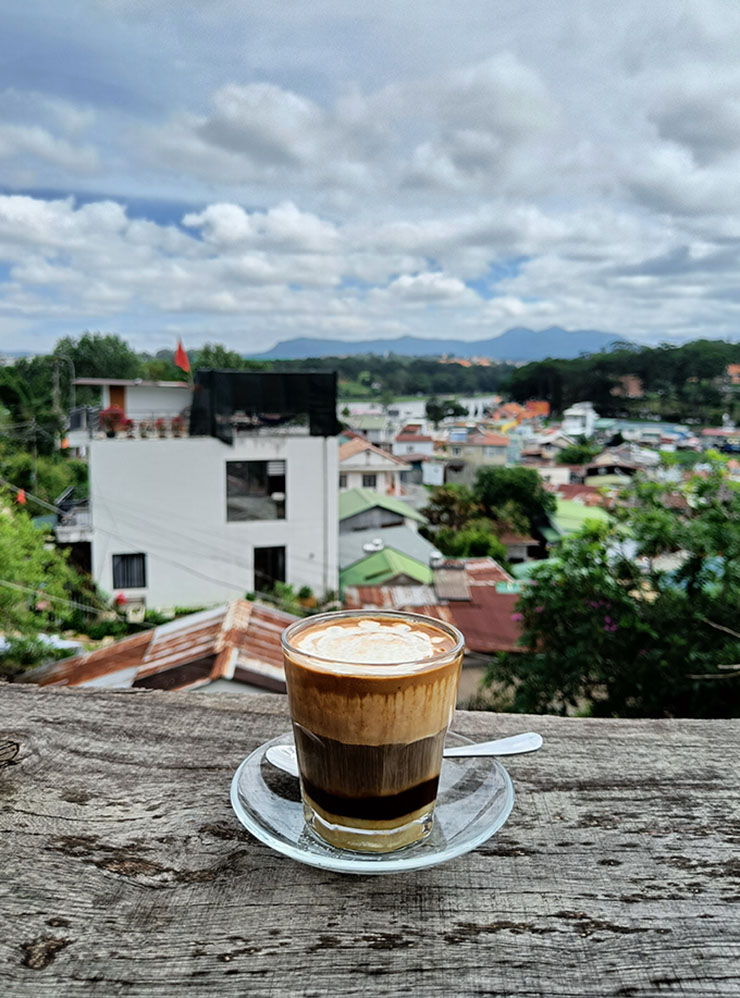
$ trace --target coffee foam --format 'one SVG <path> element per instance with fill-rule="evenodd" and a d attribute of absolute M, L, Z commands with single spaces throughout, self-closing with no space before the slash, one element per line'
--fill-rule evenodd
<path fill-rule="evenodd" d="M 431 659 L 452 649 L 452 641 L 440 631 L 433 633 L 431 628 L 413 627 L 403 622 L 382 622 L 372 619 L 362 618 L 357 620 L 308 629 L 293 640 L 293 646 L 304 654 L 342 665 L 368 665 L 399 666 L 404 663 L 404 671 L 408 670 L 408 663 L 418 663 L 421 669 Z"/>

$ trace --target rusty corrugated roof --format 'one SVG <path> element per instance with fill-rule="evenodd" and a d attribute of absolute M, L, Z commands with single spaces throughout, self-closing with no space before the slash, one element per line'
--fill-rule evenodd
<path fill-rule="evenodd" d="M 429 586 L 364 586 L 348 587 L 345 591 L 345 606 L 349 609 L 395 609 L 412 611 L 451 623 L 464 634 L 467 651 L 484 654 L 491 654 L 498 651 L 522 651 L 518 643 L 522 627 L 515 610 L 518 595 L 496 592 L 496 583 L 514 580 L 492 557 L 460 559 L 459 564 L 465 568 L 459 573 L 467 578 L 467 599 L 457 599 L 444 603 L 438 602 L 438 597 Z"/>
<path fill-rule="evenodd" d="M 25 672 L 22 680 L 44 685 L 129 687 L 156 683 L 154 678 L 169 674 L 172 680 L 171 689 L 190 688 L 218 679 L 243 678 L 248 673 L 248 681 L 272 689 L 285 689 L 280 638 L 282 630 L 297 618 L 292 615 L 257 603 L 241 600 L 214 609 L 189 615 L 101 648 Z M 198 663 L 202 674 L 194 679 L 192 669 L 185 673 L 185 667 Z M 182 681 L 178 681 L 177 669 L 183 670 Z"/>

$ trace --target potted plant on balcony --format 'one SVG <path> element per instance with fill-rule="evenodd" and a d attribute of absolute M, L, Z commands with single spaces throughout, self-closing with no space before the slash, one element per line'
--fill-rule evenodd
<path fill-rule="evenodd" d="M 173 436 L 180 437 L 184 435 L 185 423 L 182 415 L 179 414 L 172 417 L 170 421 L 170 428 Z"/>
<path fill-rule="evenodd" d="M 166 437 L 167 433 L 167 423 L 165 419 L 160 417 L 156 419 L 154 425 L 157 432 L 158 436 L 162 438 Z"/>
<path fill-rule="evenodd" d="M 135 436 L 136 425 L 133 419 L 127 418 L 123 421 L 122 428 L 124 429 L 127 438 L 134 438 Z"/>
<path fill-rule="evenodd" d="M 111 405 L 100 412 L 100 423 L 106 434 L 110 438 L 115 437 L 117 433 L 123 426 L 125 418 L 125 414 L 121 408 L 115 405 Z"/>
<path fill-rule="evenodd" d="M 146 438 L 150 436 L 153 430 L 153 425 L 151 421 L 144 419 L 145 420 L 140 420 L 138 426 L 139 434 L 141 438 Z"/>

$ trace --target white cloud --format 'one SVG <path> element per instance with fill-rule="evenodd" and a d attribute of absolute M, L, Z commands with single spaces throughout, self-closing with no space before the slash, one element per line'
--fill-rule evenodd
<path fill-rule="evenodd" d="M 398 334 L 488 336 L 515 324 L 599 327 L 627 336 L 737 335 L 736 264 L 740 238 L 740 6 L 712 0 L 680 5 L 668 0 L 556 5 L 543 0 L 470 0 L 464 14 L 444 0 L 429 0 L 423 11 L 387 0 L 348 5 L 329 0 L 299 6 L 215 0 L 199 5 L 82 0 L 71 17 L 49 0 L 29 7 L 31 35 L 10 16 L 0 37 L 0 160 L 9 196 L 0 197 L 0 329 L 20 324 L 51 346 L 63 317 L 68 332 L 98 323 L 153 342 L 179 328 L 255 350 L 287 335 L 324 334 L 348 338 Z M 24 63 L 12 59 L 22 37 L 35 46 Z"/>
<path fill-rule="evenodd" d="M 79 146 L 64 138 L 55 137 L 47 130 L 38 126 L 28 126 L 9 124 L 0 124 L 0 159 L 8 159 L 25 156 L 30 156 L 46 161 L 57 166 L 61 166 L 73 173 L 92 173 L 99 168 L 99 158 L 94 148 L 90 146 Z"/>
<path fill-rule="evenodd" d="M 210 205 L 202 212 L 187 214 L 183 219 L 183 224 L 189 227 L 201 229 L 205 241 L 217 247 L 247 246 L 256 244 L 293 251 L 329 252 L 338 249 L 338 234 L 335 226 L 308 212 L 301 212 L 294 203 L 287 201 L 266 212 L 254 212 L 250 214 L 238 205 L 226 203 Z"/>
<path fill-rule="evenodd" d="M 477 297 L 462 281 L 457 278 L 437 273 L 426 272 L 419 274 L 404 274 L 390 283 L 387 289 L 377 292 L 378 297 L 398 300 L 405 303 L 422 304 L 453 305 L 457 306 L 474 304 Z"/>

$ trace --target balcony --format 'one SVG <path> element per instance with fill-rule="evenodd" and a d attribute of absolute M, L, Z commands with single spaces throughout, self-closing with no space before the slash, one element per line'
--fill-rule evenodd
<path fill-rule="evenodd" d="M 64 500 L 56 502 L 57 507 L 65 511 L 60 513 L 55 530 L 57 542 L 61 544 L 72 544 L 88 542 L 92 542 L 92 512 L 89 500 L 72 501 L 67 499 L 66 504 Z"/>
<path fill-rule="evenodd" d="M 187 436 L 189 425 L 189 410 L 171 411 L 128 410 L 124 414 L 120 409 L 116 415 L 111 416 L 110 411 L 95 407 L 82 406 L 69 410 L 69 424 L 68 439 L 71 447 L 85 447 L 91 439 L 117 438 L 122 439 L 132 439 L 154 437 L 166 438 Z"/>

